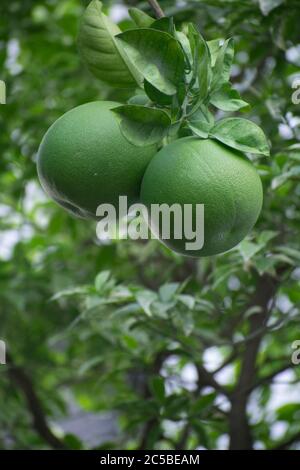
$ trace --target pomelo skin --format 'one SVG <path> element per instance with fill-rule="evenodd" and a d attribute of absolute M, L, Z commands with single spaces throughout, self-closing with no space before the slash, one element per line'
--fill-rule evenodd
<path fill-rule="evenodd" d="M 128 196 L 128 205 L 138 201 L 141 182 L 147 165 L 157 150 L 154 146 L 137 147 L 129 143 L 121 134 L 117 120 L 111 109 L 120 103 L 105 101 L 95 101 L 76 107 L 62 116 L 49 128 L 42 141 L 38 152 L 37 163 L 38 176 L 45 192 L 59 204 L 74 215 L 84 218 L 96 219 L 96 210 L 99 204 L 110 203 L 118 207 L 118 196 Z"/>
<path fill-rule="evenodd" d="M 188 240 L 178 240 L 173 238 L 161 240 L 166 246 L 183 255 L 200 257 L 213 255 L 227 251 L 239 243 L 253 227 L 260 213 L 263 200 L 263 193 L 261 181 L 253 165 L 240 153 L 216 141 L 208 139 L 204 140 L 193 137 L 186 137 L 173 142 L 157 153 L 148 166 L 143 179 L 141 190 L 141 200 L 149 209 L 151 204 L 193 204 L 193 215 L 196 204 L 204 204 L 204 244 L 201 250 L 195 251 L 186 250 L 185 244 Z M 157 235 L 159 230 L 150 221 L 151 230 Z"/>

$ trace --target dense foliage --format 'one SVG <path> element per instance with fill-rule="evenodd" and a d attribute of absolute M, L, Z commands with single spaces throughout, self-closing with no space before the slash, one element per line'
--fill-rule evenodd
<path fill-rule="evenodd" d="M 260 174 L 264 187 L 264 208 L 254 231 L 236 248 L 224 255 L 196 260 L 175 255 L 157 242 L 101 242 L 96 239 L 95 223 L 73 219 L 44 195 L 37 180 L 35 162 L 38 145 L 47 128 L 55 119 L 74 106 L 97 99 L 110 99 L 126 102 L 129 96 L 126 90 L 111 89 L 91 76 L 80 61 L 77 51 L 78 26 L 86 3 L 78 0 L 17 1 L 5 0 L 0 5 L 0 77 L 7 85 L 7 104 L 0 107 L 0 215 L 0 280 L 0 339 L 5 340 L 8 349 L 7 366 L 0 365 L 0 448 L 83 448 L 92 446 L 75 432 L 64 434 L 60 425 L 75 407 L 97 414 L 113 410 L 112 419 L 117 420 L 120 431 L 111 439 L 102 439 L 93 447 L 142 449 L 247 448 L 299 448 L 300 442 L 300 366 L 292 362 L 292 344 L 299 339 L 300 269 L 300 186 L 299 105 L 292 102 L 293 88 L 300 66 L 299 2 L 294 0 L 195 0 L 178 2 L 166 0 L 159 2 L 167 14 L 173 15 L 178 27 L 193 20 L 207 40 L 234 37 L 236 50 L 232 81 L 251 107 L 244 114 L 263 128 L 271 144 L 271 156 L 254 156 L 253 162 Z M 130 1 L 126 2 L 104 2 L 106 10 L 124 31 L 134 25 L 125 14 L 128 6 L 137 6 L 152 14 L 147 2 Z"/>

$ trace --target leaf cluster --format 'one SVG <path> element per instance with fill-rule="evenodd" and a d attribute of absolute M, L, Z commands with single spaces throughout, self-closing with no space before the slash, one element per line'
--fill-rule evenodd
<path fill-rule="evenodd" d="M 138 146 L 161 144 L 177 138 L 182 133 L 204 139 L 212 138 L 240 151 L 269 156 L 269 145 L 263 131 L 252 121 L 233 116 L 215 121 L 213 110 L 231 113 L 249 108 L 248 103 L 243 100 L 230 82 L 230 72 L 234 57 L 234 48 L 233 39 L 206 41 L 193 23 L 187 23 L 181 31 L 177 29 L 173 17 L 166 17 L 155 20 L 137 8 L 132 8 L 129 12 L 136 27 L 119 33 L 102 11 L 102 4 L 97 0 L 93 0 L 84 14 L 79 36 L 79 43 L 82 56 L 96 76 L 102 78 L 107 68 L 119 75 L 129 77 L 138 89 L 137 93 L 131 97 L 128 103 L 112 109 L 118 117 L 121 131 L 130 142 Z"/>

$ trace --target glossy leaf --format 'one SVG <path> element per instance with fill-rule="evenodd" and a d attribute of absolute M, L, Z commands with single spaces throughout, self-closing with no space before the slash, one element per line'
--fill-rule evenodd
<path fill-rule="evenodd" d="M 216 40 L 207 41 L 207 45 L 209 49 L 211 58 L 211 65 L 214 66 L 220 49 L 221 48 L 220 43 L 221 45 L 221 39 L 214 39 Z"/>
<path fill-rule="evenodd" d="M 192 50 L 193 54 L 193 61 L 194 77 L 197 81 L 197 89 L 198 97 L 199 101 L 203 101 L 208 94 L 209 89 L 211 80 L 211 68 L 210 53 L 206 42 L 201 35 L 191 23 L 189 26 L 189 36 Z"/>
<path fill-rule="evenodd" d="M 161 92 L 157 89 L 150 83 L 146 80 L 144 82 L 144 89 L 147 95 L 153 103 L 156 103 L 160 105 L 166 106 L 171 104 L 173 99 L 173 97 L 169 95 L 167 95 Z"/>
<path fill-rule="evenodd" d="M 263 245 L 258 244 L 251 242 L 247 240 L 243 240 L 238 246 L 240 252 L 245 262 L 247 262 L 257 253 L 263 248 Z"/>
<path fill-rule="evenodd" d="M 211 136 L 229 146 L 242 151 L 257 154 L 261 154 L 267 156 L 270 154 L 269 146 L 265 135 L 261 128 L 251 121 L 241 118 L 228 118 L 220 121 L 214 126 L 210 132 Z"/>
<path fill-rule="evenodd" d="M 246 107 L 250 107 L 248 103 L 242 100 L 238 91 L 233 88 L 230 83 L 224 83 L 221 88 L 214 92 L 210 97 L 210 103 L 214 105 L 217 108 L 221 110 L 230 112 L 231 111 L 236 111 Z"/>
<path fill-rule="evenodd" d="M 300 180 L 300 167 L 299 165 L 295 165 L 290 169 L 289 170 L 284 172 L 277 176 L 272 180 L 272 184 L 271 186 L 273 190 L 278 188 L 280 187 L 288 181 L 294 179 L 298 181 Z"/>
<path fill-rule="evenodd" d="M 137 146 L 153 145 L 161 141 L 167 133 L 171 125 L 171 119 L 165 111 L 158 109 L 135 105 L 123 105 L 112 109 L 112 111 L 116 113 L 120 123 L 120 128 L 125 138 L 133 144 Z"/>
<path fill-rule="evenodd" d="M 144 290 L 139 292 L 136 295 L 136 299 L 138 303 L 146 315 L 151 316 L 152 316 L 152 313 L 151 306 L 153 303 L 157 298 L 156 294 L 150 291 Z"/>
<path fill-rule="evenodd" d="M 110 276 L 110 271 L 102 271 L 96 276 L 95 281 L 95 287 L 98 292 L 101 292 L 102 290 L 102 289 L 108 280 Z"/>
<path fill-rule="evenodd" d="M 165 32 L 147 28 L 126 31 L 118 35 L 118 42 L 122 44 L 128 56 L 132 62 L 147 81 L 160 91 L 168 95 L 174 95 L 178 87 L 184 78 L 184 54 L 178 42 L 169 34 Z"/>
<path fill-rule="evenodd" d="M 148 104 L 149 104 L 149 100 L 148 96 L 144 93 L 142 93 L 142 92 L 138 94 L 133 96 L 128 100 L 128 104 L 136 105 L 145 106 Z"/>
<path fill-rule="evenodd" d="M 175 29 L 174 22 L 172 16 L 171 18 L 167 17 L 163 17 L 156 20 L 151 24 L 151 28 L 154 29 L 161 31 L 167 32 L 173 36 L 175 33 Z"/>
<path fill-rule="evenodd" d="M 138 8 L 133 7 L 128 10 L 130 16 L 136 25 L 137 27 L 144 28 L 150 27 L 150 25 L 156 20 Z"/>
<path fill-rule="evenodd" d="M 141 76 L 129 60 L 124 51 L 121 44 L 117 43 L 115 36 L 120 33 L 120 29 L 102 12 L 102 3 L 97 0 L 93 0 L 86 9 L 81 22 L 78 40 L 79 51 L 83 60 L 87 65 L 89 69 L 95 76 L 113 87 L 133 87 L 142 82 Z"/>
<path fill-rule="evenodd" d="M 179 31 L 176 31 L 176 37 L 179 41 L 181 45 L 183 50 L 189 67 L 191 68 L 191 66 L 193 62 L 193 57 L 190 43 L 188 37 L 183 33 Z"/>
<path fill-rule="evenodd" d="M 234 53 L 234 46 L 233 39 L 231 38 L 226 40 L 220 49 L 217 55 L 215 64 L 213 68 L 212 89 L 214 91 L 220 88 L 222 84 L 228 82 L 230 78 L 230 74 L 231 66 L 233 61 Z"/>
<path fill-rule="evenodd" d="M 171 301 L 174 297 L 175 293 L 178 291 L 179 285 L 178 283 L 170 283 L 162 285 L 159 290 L 159 295 L 162 302 L 167 302 Z"/>
<path fill-rule="evenodd" d="M 203 138 L 207 138 L 211 129 L 213 128 L 215 122 L 212 113 L 203 105 L 198 108 L 196 112 L 192 114 L 188 121 L 188 126 L 196 136 Z"/>
<path fill-rule="evenodd" d="M 151 381 L 150 383 L 150 387 L 152 392 L 154 396 L 159 402 L 163 402 L 165 398 L 165 389 L 164 380 L 162 377 L 158 376 L 154 376 Z"/>

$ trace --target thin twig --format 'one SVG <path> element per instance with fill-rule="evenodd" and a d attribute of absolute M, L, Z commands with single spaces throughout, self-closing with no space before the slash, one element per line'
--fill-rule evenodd
<path fill-rule="evenodd" d="M 157 0 L 148 0 L 148 2 L 154 11 L 158 19 L 161 18 L 165 17 L 165 15 Z"/>

